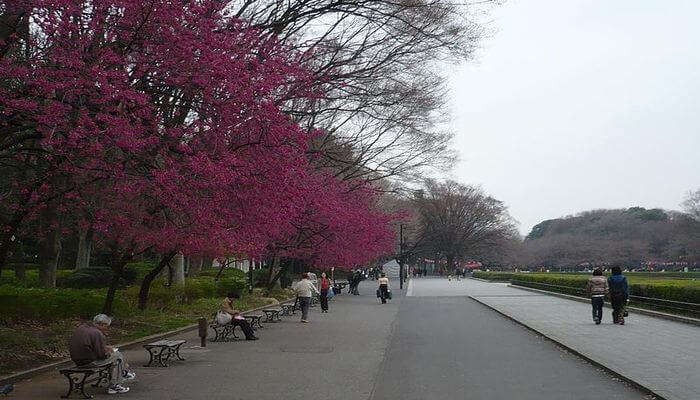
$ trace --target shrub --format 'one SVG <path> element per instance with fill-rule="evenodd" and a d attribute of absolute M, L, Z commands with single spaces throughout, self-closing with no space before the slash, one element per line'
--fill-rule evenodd
<path fill-rule="evenodd" d="M 221 279 L 217 282 L 217 289 L 216 294 L 222 297 L 227 295 L 228 293 L 233 292 L 241 293 L 241 291 L 247 287 L 247 283 L 244 278 L 234 277 L 229 277 Z"/>
<path fill-rule="evenodd" d="M 689 280 L 656 279 L 640 277 L 632 275 L 628 277 L 630 295 L 691 303 L 700 304 L 700 282 Z M 543 289 L 581 295 L 585 293 L 586 283 L 590 275 L 536 274 L 514 274 L 513 280 L 529 283 L 552 285 L 552 287 L 538 287 Z"/>
<path fill-rule="evenodd" d="M 473 271 L 473 277 L 493 281 L 508 281 L 512 279 L 514 273 L 510 272 L 480 271 Z"/>
<path fill-rule="evenodd" d="M 2 271 L 2 275 L 0 279 L 0 285 L 6 284 L 17 287 L 30 288 L 36 288 L 40 287 L 39 282 L 39 271 L 35 269 L 25 271 L 25 279 L 21 280 L 16 279 L 14 270 L 6 270 L 8 269 Z M 57 286 L 62 280 L 73 272 L 72 270 L 59 270 L 57 272 Z"/>
<path fill-rule="evenodd" d="M 144 276 L 150 272 L 154 268 L 155 268 L 157 263 L 153 261 L 141 261 L 137 262 L 127 263 L 127 268 L 135 270 L 136 274 L 136 280 L 141 281 L 144 277 Z"/>
<path fill-rule="evenodd" d="M 71 274 L 57 281 L 57 286 L 61 287 L 81 289 L 88 288 L 102 288 L 109 287 L 112 279 L 113 273 L 111 269 L 106 267 L 90 267 L 73 271 Z M 138 273 L 136 269 L 128 265 L 124 270 L 120 279 L 119 286 L 122 287 L 133 284 L 136 280 Z"/>
<path fill-rule="evenodd" d="M 240 269 L 234 268 L 224 268 L 220 278 L 226 278 L 224 277 L 246 279 L 246 273 Z M 199 275 L 201 277 L 216 277 L 219 271 L 219 268 L 209 268 L 211 269 L 206 269 L 202 271 Z M 257 272 L 257 270 L 254 271 Z"/>
<path fill-rule="evenodd" d="M 73 317 L 90 318 L 101 311 L 105 300 L 106 292 L 102 290 L 74 289 L 54 289 L 20 288 L 2 284 L 0 288 L 0 319 L 9 320 L 16 318 L 26 318 L 48 320 Z M 114 306 L 116 314 L 124 314 L 128 308 L 122 298 L 116 297 Z"/>
<path fill-rule="evenodd" d="M 182 291 L 182 301 L 187 304 L 191 304 L 196 300 L 203 298 L 208 298 L 217 297 L 218 289 L 217 283 L 211 278 L 199 278 L 197 279 L 191 278 L 185 280 L 185 284 L 181 287 Z"/>

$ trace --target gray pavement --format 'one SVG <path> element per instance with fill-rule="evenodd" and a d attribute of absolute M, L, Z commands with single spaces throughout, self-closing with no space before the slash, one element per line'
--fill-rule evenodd
<path fill-rule="evenodd" d="M 331 314 L 319 314 L 319 307 L 312 309 L 310 324 L 300 324 L 297 317 L 283 317 L 282 323 L 268 324 L 259 333 L 261 340 L 254 342 L 210 343 L 205 350 L 194 347 L 197 342 L 196 332 L 180 335 L 189 341 L 182 353 L 188 359 L 183 362 L 172 362 L 170 368 L 143 368 L 147 355 L 141 348 L 124 351 L 138 375 L 129 393 L 116 397 L 126 399 L 231 399 L 252 400 L 305 399 L 372 400 L 395 399 L 470 399 L 478 400 L 543 399 L 591 400 L 596 399 L 646 399 L 644 394 L 563 350 L 554 344 L 466 297 L 467 293 L 502 297 L 503 285 L 473 285 L 473 281 L 449 282 L 437 279 L 414 280 L 408 297 L 401 296 L 395 281 L 392 285 L 396 298 L 388 304 L 380 306 L 374 296 L 374 282 L 365 282 L 360 289 L 363 296 L 340 295 L 331 305 Z M 55 399 L 64 393 L 67 385 L 64 378 L 54 371 L 17 384 L 12 397 L 18 399 Z M 518 290 L 517 298 L 521 300 L 538 295 Z M 103 388 L 96 392 L 96 398 L 107 398 Z"/>
<path fill-rule="evenodd" d="M 594 367 L 539 336 L 464 296 L 456 297 L 406 297 L 401 304 L 397 323 L 383 369 L 378 378 L 372 400 L 400 399 L 405 400 L 451 400 L 455 399 L 494 400 L 502 399 L 537 400 L 548 399 L 557 400 L 646 399 L 644 394 Z M 460 283 L 447 287 L 447 280 L 426 279 L 414 281 L 414 295 L 421 292 L 424 296 L 449 293 Z M 446 290 L 436 293 L 432 293 L 432 288 Z"/>
<path fill-rule="evenodd" d="M 447 282 L 446 280 L 435 279 L 422 282 L 415 279 L 412 294 L 418 296 L 454 295 L 458 293 L 468 295 L 502 313 L 633 381 L 638 383 L 669 400 L 700 400 L 700 327 L 632 313 L 624 326 L 614 325 L 609 310 L 605 310 L 603 324 L 598 326 L 592 323 L 590 306 L 584 303 L 513 288 L 501 283 L 491 283 L 473 280 Z"/>
<path fill-rule="evenodd" d="M 146 353 L 141 349 L 125 350 L 125 354 L 137 374 L 137 379 L 129 384 L 131 392 L 116 396 L 107 396 L 103 389 L 91 390 L 96 399 L 103 398 L 165 400 L 192 400 L 196 399 L 217 400 L 309 400 L 314 399 L 365 400 L 369 398 L 375 376 L 379 370 L 389 341 L 391 328 L 398 311 L 400 299 L 380 308 L 369 285 L 363 285 L 360 290 L 365 296 L 342 295 L 330 304 L 330 314 L 320 314 L 320 307 L 311 308 L 309 324 L 299 324 L 300 312 L 292 317 L 282 317 L 283 322 L 263 324 L 266 328 L 258 331 L 259 340 L 252 342 L 243 341 L 223 343 L 209 343 L 206 350 L 194 349 L 189 345 L 199 344 L 196 332 L 180 335 L 189 341 L 181 352 L 187 361 L 171 362 L 170 368 L 144 368 Z M 67 384 L 64 377 L 54 371 L 17 384 L 12 397 L 16 399 L 57 399 L 64 394 Z"/>

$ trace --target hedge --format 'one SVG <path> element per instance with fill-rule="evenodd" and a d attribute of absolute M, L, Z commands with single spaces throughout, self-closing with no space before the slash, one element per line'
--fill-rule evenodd
<path fill-rule="evenodd" d="M 516 273 L 511 272 L 501 272 L 479 271 L 474 271 L 472 275 L 473 277 L 492 281 L 510 281 Z"/>
<path fill-rule="evenodd" d="M 0 288 L 0 319 L 4 320 L 18 318 L 23 318 L 47 320 L 76 317 L 83 318 L 89 318 L 102 311 L 107 291 L 100 289 L 95 290 L 85 289 L 54 289 L 22 288 L 3 284 Z M 115 313 L 123 314 L 127 312 L 128 308 L 122 299 L 117 298 L 114 305 Z"/>
<path fill-rule="evenodd" d="M 654 298 L 691 303 L 700 304 L 700 282 L 688 280 L 657 279 L 633 276 L 628 276 L 629 287 L 631 295 L 636 296 Z M 577 294 L 581 294 L 580 290 L 585 290 L 589 275 L 576 275 L 568 276 L 560 274 L 547 274 L 529 273 L 527 274 L 513 274 L 512 280 L 547 284 L 574 288 L 579 290 Z"/>
<path fill-rule="evenodd" d="M 52 320 L 75 317 L 88 318 L 93 316 L 102 310 L 106 295 L 106 289 L 77 289 L 67 288 L 45 289 L 20 287 L 6 284 L 0 286 L 0 320 L 11 320 L 17 318 L 22 318 Z M 155 281 L 150 290 L 148 307 L 152 309 L 167 309 L 183 304 L 191 304 L 200 299 L 210 298 L 222 298 L 231 291 L 241 292 L 246 286 L 246 282 L 240 278 L 228 277 L 216 281 L 210 277 L 187 278 L 184 285 L 165 287 L 163 281 Z M 122 317 L 133 314 L 137 309 L 139 290 L 139 285 L 129 286 L 126 290 L 118 290 L 115 297 L 114 314 Z"/>

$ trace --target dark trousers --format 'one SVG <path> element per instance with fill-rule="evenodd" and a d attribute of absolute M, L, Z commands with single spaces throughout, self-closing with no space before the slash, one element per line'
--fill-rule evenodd
<path fill-rule="evenodd" d="M 328 293 L 329 289 L 321 289 L 320 293 L 320 297 L 321 309 L 324 311 L 328 311 Z"/>
<path fill-rule="evenodd" d="M 234 327 L 236 326 L 240 326 L 247 340 L 253 337 L 254 337 L 254 331 L 247 320 L 239 320 L 234 318 L 231 323 Z"/>
<path fill-rule="evenodd" d="M 388 296 L 388 286 L 383 284 L 379 286 L 379 287 L 382 304 L 385 304 Z"/>
<path fill-rule="evenodd" d="M 611 303 L 613 310 L 612 314 L 613 318 L 613 322 L 618 323 L 623 317 L 623 310 L 626 300 L 625 294 L 611 294 Z"/>
<path fill-rule="evenodd" d="M 591 297 L 592 311 L 592 316 L 594 320 L 602 321 L 602 312 L 604 301 L 604 297 L 602 296 Z"/>
<path fill-rule="evenodd" d="M 308 316 L 308 312 L 311 298 L 309 297 L 298 297 L 299 304 L 302 312 L 301 320 L 307 320 Z"/>

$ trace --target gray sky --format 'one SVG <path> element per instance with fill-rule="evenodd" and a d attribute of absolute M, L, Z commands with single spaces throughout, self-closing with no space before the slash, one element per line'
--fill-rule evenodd
<path fill-rule="evenodd" d="M 451 177 L 464 183 L 479 184 L 489 193 L 507 204 L 513 216 L 521 222 L 520 231 L 526 233 L 538 222 L 591 209 L 638 206 L 677 209 L 687 191 L 700 187 L 700 7 L 700 1 L 628 0 L 510 0 L 492 11 L 490 27 L 497 31 L 485 43 L 476 63 L 457 67 L 451 75 L 453 129 L 458 133 L 455 142 L 462 159 Z"/>

